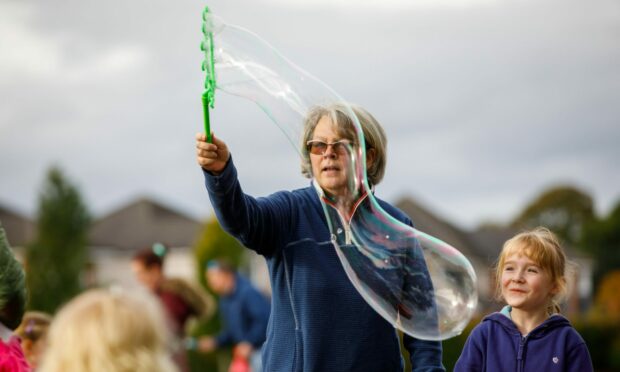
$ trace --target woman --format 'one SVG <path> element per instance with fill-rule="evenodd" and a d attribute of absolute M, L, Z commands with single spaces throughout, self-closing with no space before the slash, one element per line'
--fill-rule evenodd
<path fill-rule="evenodd" d="M 261 199 L 243 194 L 230 153 L 225 143 L 213 136 L 213 143 L 207 143 L 205 134 L 197 134 L 197 161 L 202 168 L 212 205 L 223 228 L 241 241 L 244 245 L 265 257 L 269 268 L 272 291 L 272 312 L 263 349 L 263 371 L 403 371 L 403 364 L 396 329 L 367 304 L 348 279 L 332 245 L 330 234 L 319 196 L 335 202 L 345 216 L 352 203 L 337 203 L 345 199 L 350 200 L 357 190 L 351 190 L 348 175 L 350 146 L 357 147 L 354 125 L 347 113 L 349 108 L 341 103 L 312 109 L 305 120 L 302 147 L 302 174 L 315 179 L 309 187 L 290 192 L 282 191 Z M 366 143 L 368 182 L 374 186 L 380 182 L 385 171 L 386 155 L 386 138 L 383 130 L 374 117 L 360 107 L 352 107 L 362 127 Z M 414 371 L 444 371 L 441 362 L 441 344 L 405 336 L 404 343 L 409 352 Z M 396 208 L 379 200 L 381 207 L 396 219 L 411 225 L 409 218 Z"/>

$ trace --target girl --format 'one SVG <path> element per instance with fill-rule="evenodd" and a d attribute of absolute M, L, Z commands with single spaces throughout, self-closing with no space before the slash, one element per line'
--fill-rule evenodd
<path fill-rule="evenodd" d="M 496 270 L 497 286 L 497 296 L 508 304 L 501 311 L 489 315 L 472 331 L 456 364 L 454 371 L 574 371 L 585 372 L 592 371 L 593 367 L 586 344 L 567 319 L 560 314 L 558 303 L 567 292 L 565 275 L 566 257 L 554 234 L 547 229 L 539 227 L 531 231 L 521 233 L 506 242 L 501 252 Z"/>
<path fill-rule="evenodd" d="M 40 367 L 40 372 L 62 372 L 69 371 L 92 372 L 179 372 L 171 360 L 168 328 L 161 326 L 165 321 L 163 310 L 154 298 L 138 292 L 132 293 L 114 288 L 110 290 L 94 289 L 83 293 L 72 300 L 55 316 L 48 334 L 48 345 Z"/>

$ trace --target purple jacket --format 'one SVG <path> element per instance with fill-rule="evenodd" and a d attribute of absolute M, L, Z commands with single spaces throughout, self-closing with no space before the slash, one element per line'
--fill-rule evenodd
<path fill-rule="evenodd" d="M 487 371 L 491 372 L 506 371 L 563 371 L 586 372 L 593 371 L 591 359 L 585 342 L 565 317 L 556 314 L 550 317 L 524 337 L 521 334 L 511 319 L 502 313 L 496 312 L 485 317 L 482 322 L 473 329 L 455 366 L 454 371 Z"/>

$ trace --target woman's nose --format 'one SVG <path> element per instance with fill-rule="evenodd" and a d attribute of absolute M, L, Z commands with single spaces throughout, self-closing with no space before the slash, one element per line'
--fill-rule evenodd
<path fill-rule="evenodd" d="M 323 154 L 324 157 L 329 158 L 335 158 L 337 154 L 332 144 L 329 144 Z"/>

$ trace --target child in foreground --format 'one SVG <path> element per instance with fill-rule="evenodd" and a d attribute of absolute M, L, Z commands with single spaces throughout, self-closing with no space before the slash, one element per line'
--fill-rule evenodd
<path fill-rule="evenodd" d="M 583 372 L 594 371 L 586 343 L 564 316 L 560 315 L 559 302 L 567 292 L 565 275 L 566 257 L 554 234 L 547 229 L 539 227 L 531 231 L 520 233 L 506 242 L 499 257 L 496 272 L 498 297 L 504 300 L 507 304 L 501 311 L 488 315 L 473 329 L 455 366 L 454 371 L 576 371 Z"/>

